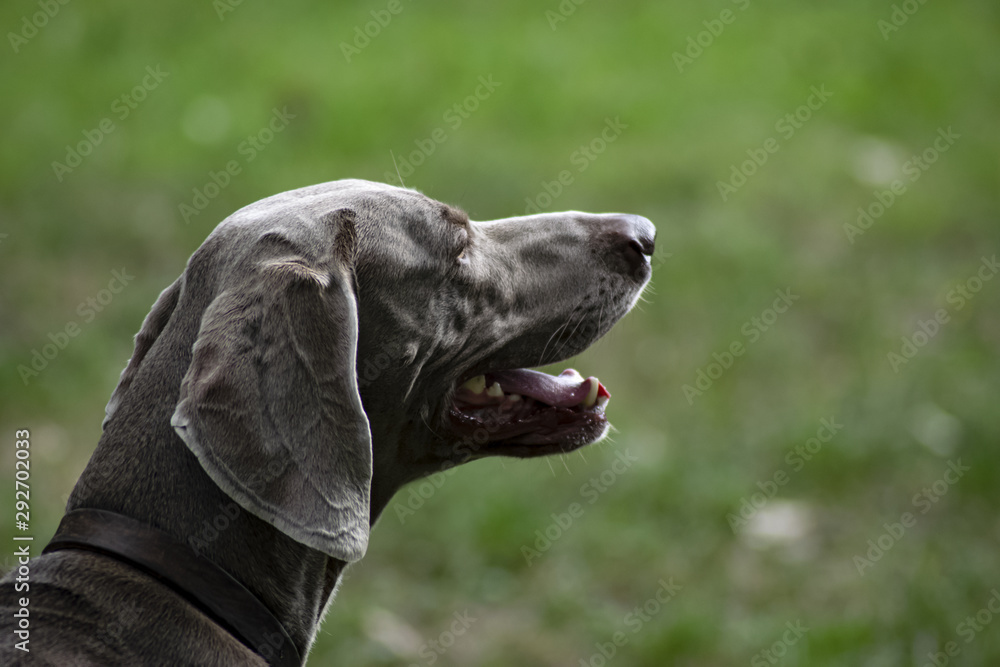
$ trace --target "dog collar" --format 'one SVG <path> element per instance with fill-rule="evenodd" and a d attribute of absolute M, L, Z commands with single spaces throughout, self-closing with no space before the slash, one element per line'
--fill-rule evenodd
<path fill-rule="evenodd" d="M 274 667 L 301 667 L 302 661 L 297 649 L 281 623 L 259 599 L 222 568 L 164 532 L 131 518 L 112 512 L 94 509 L 75 509 L 64 516 L 54 536 L 42 553 L 68 549 L 86 550 L 110 556 L 154 577 L 182 596 Z"/>

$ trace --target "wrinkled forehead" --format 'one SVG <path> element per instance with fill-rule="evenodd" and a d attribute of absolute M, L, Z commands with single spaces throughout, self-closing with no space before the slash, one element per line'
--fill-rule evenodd
<path fill-rule="evenodd" d="M 355 194 L 351 207 L 356 213 L 358 241 L 358 264 L 360 269 L 375 262 L 385 268 L 395 266 L 403 270 L 425 267 L 438 268 L 442 259 L 450 256 L 462 232 L 469 224 L 467 215 L 459 209 L 429 198 L 415 191 L 386 186 Z"/>
<path fill-rule="evenodd" d="M 302 247 L 318 246 L 330 241 L 321 239 L 328 217 L 341 209 L 352 210 L 353 232 L 357 242 L 355 268 L 361 272 L 374 268 L 381 277 L 401 278 L 408 273 L 440 269 L 440 262 L 452 254 L 469 222 L 464 212 L 409 189 L 361 180 L 343 180 L 319 184 L 277 194 L 244 207 L 225 220 L 212 234 L 217 239 L 255 239 L 263 233 L 273 232 L 278 224 L 283 237 L 297 240 Z"/>

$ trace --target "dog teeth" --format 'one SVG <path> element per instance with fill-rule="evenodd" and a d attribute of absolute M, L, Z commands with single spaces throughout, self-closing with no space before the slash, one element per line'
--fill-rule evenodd
<path fill-rule="evenodd" d="M 590 388 L 588 393 L 583 402 L 583 407 L 588 408 L 593 407 L 597 402 L 597 395 L 600 384 L 597 378 L 590 378 Z"/>
<path fill-rule="evenodd" d="M 521 400 L 522 400 L 522 396 L 519 394 L 510 394 L 506 397 L 509 401 L 510 402 L 517 402 Z"/>
<path fill-rule="evenodd" d="M 478 375 L 463 383 L 462 388 L 466 389 L 474 394 L 480 394 L 485 390 L 486 386 L 485 375 Z"/>
<path fill-rule="evenodd" d="M 602 409 L 608 404 L 609 400 L 608 396 L 603 396 L 598 398 L 596 402 L 597 406 Z"/>
<path fill-rule="evenodd" d="M 501 397 L 504 395 L 501 387 L 498 382 L 494 382 L 493 385 L 488 388 L 486 392 L 488 396 L 495 397 Z M 485 384 L 485 380 L 483 377 L 483 384 Z"/>

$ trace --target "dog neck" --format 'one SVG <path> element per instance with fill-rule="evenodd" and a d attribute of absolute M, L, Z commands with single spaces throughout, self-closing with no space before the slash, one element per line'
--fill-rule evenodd
<path fill-rule="evenodd" d="M 302 656 L 307 654 L 321 621 L 328 608 L 347 563 L 300 544 L 267 523 L 246 511 L 214 484 L 194 456 L 170 428 L 168 419 L 161 415 L 147 414 L 143 430 L 133 424 L 110 421 L 92 458 L 69 499 L 67 510 L 90 508 L 106 510 L 129 517 L 164 532 L 211 561 L 235 578 L 263 603 L 283 625 Z M 400 486 L 408 480 L 394 478 L 389 471 L 394 466 L 375 463 L 376 473 L 371 485 L 370 520 L 374 524 Z M 412 434 L 404 428 L 398 431 L 373 433 L 373 440 L 398 442 Z M 132 410 L 130 420 L 144 417 Z M 396 447 L 383 447 L 381 451 L 393 451 Z"/>
<path fill-rule="evenodd" d="M 156 528 L 211 561 L 234 578 L 260 600 L 282 624 L 302 656 L 307 654 L 321 619 L 347 563 L 300 544 L 239 506 L 216 486 L 184 443 L 170 430 L 169 419 L 148 419 L 149 428 L 140 437 L 134 425 L 109 423 L 94 454 L 68 501 L 67 510 L 90 508 L 114 512 Z"/>
<path fill-rule="evenodd" d="M 143 523 L 116 513 L 92 509 L 77 509 L 64 516 L 56 533 L 42 553 L 69 550 L 80 550 L 102 554 L 134 569 L 150 574 L 201 611 L 251 650 L 276 667 L 301 667 L 301 654 L 281 623 L 260 600 L 226 572 L 209 560 L 202 557 L 187 545 L 178 542 L 168 535 Z"/>

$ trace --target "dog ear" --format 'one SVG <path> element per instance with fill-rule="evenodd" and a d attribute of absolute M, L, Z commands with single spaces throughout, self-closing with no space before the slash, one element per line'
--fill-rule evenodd
<path fill-rule="evenodd" d="M 217 273 L 216 296 L 205 309 L 171 424 L 218 486 L 245 509 L 301 543 L 349 563 L 362 557 L 367 547 L 372 459 L 370 432 L 357 387 L 356 366 L 358 315 L 353 287 L 354 224 L 352 212 L 343 210 L 328 214 L 304 235 L 301 219 L 257 234 L 250 251 Z"/>

